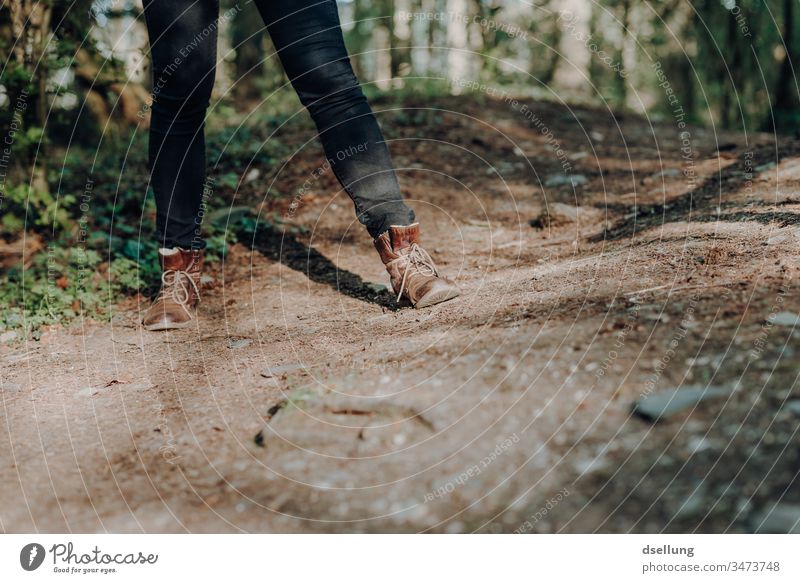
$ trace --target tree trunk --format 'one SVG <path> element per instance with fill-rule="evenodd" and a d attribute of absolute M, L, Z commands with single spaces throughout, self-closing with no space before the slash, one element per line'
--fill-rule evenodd
<path fill-rule="evenodd" d="M 248 102 L 259 99 L 260 93 L 257 82 L 264 74 L 264 60 L 265 56 L 263 43 L 265 34 L 263 22 L 254 2 L 244 3 L 242 10 L 233 18 L 232 29 L 232 41 L 235 52 L 234 70 L 235 75 L 233 92 L 238 106 L 245 107 Z"/>
<path fill-rule="evenodd" d="M 622 70 L 626 70 L 625 63 L 625 50 L 630 28 L 630 1 L 626 0 L 622 2 L 621 29 L 621 38 L 617 53 L 617 62 Z M 613 77 L 615 89 L 614 93 L 617 101 L 618 105 L 624 106 L 627 102 L 627 80 L 616 72 Z"/>
<path fill-rule="evenodd" d="M 775 96 L 774 100 L 775 106 L 772 113 L 767 115 L 764 126 L 768 131 L 773 131 L 776 125 L 781 128 L 783 119 L 791 119 L 798 115 L 798 103 L 797 87 L 794 81 L 793 67 L 799 63 L 795 53 L 796 49 L 793 36 L 794 25 L 794 4 L 796 0 L 784 0 L 783 5 L 784 22 L 783 35 L 785 54 L 781 62 L 780 71 L 775 87 Z"/>
<path fill-rule="evenodd" d="M 12 0 L 9 5 L 13 38 L 12 42 L 14 58 L 19 65 L 30 73 L 29 84 L 35 91 L 33 97 L 35 101 L 33 109 L 38 127 L 44 128 L 47 120 L 48 107 L 46 87 L 48 71 L 46 48 L 50 33 L 50 25 L 52 10 L 51 5 L 35 0 Z M 34 190 L 47 193 L 49 189 L 47 178 L 47 156 L 44 150 L 45 143 L 42 138 L 32 159 L 19 162 L 29 167 L 29 183 Z M 24 102 L 27 110 L 28 94 L 20 92 L 14 95 L 9 95 L 12 104 Z M 15 115 L 21 115 L 20 111 L 15 111 Z"/>

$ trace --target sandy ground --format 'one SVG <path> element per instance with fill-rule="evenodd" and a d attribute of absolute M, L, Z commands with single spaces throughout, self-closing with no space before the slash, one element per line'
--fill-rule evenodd
<path fill-rule="evenodd" d="M 111 323 L 80 321 L 66 329 L 48 329 L 39 341 L 17 341 L 0 346 L 0 531 L 108 532 L 742 532 L 795 530 L 800 522 L 800 388 L 798 384 L 798 260 L 800 237 L 800 142 L 763 135 L 718 134 L 692 127 L 688 156 L 675 123 L 544 104 L 533 108 L 565 152 L 560 159 L 540 126 L 507 103 L 454 98 L 410 104 L 402 119 L 381 113 L 405 192 L 421 220 L 425 245 L 465 292 L 461 298 L 425 311 L 396 307 L 370 240 L 353 218 L 351 205 L 328 172 L 304 200 L 292 222 L 308 229 L 300 235 L 262 229 L 234 246 L 206 289 L 196 328 L 170 333 L 146 333 L 137 326 L 144 299 L 117 306 Z M 631 413 L 636 399 L 678 388 L 713 387 L 717 395 L 655 423 Z M 276 177 L 285 192 L 297 189 L 321 158 L 313 148 Z M 253 202 L 264 211 L 284 212 L 288 199 Z M 575 185 L 557 183 L 566 159 Z"/>

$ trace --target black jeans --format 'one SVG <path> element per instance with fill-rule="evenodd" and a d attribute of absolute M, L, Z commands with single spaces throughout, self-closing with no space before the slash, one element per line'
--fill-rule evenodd
<path fill-rule="evenodd" d="M 374 238 L 393 225 L 407 225 L 414 222 L 414 214 L 402 199 L 390 156 L 379 127 L 354 75 L 343 39 L 335 0 L 252 0 L 256 3 L 291 83 L 316 124 L 326 155 L 336 176 L 353 201 L 359 220 Z M 214 82 L 219 11 L 218 0 L 145 0 L 144 6 L 153 63 L 153 101 L 149 148 L 151 180 L 157 203 L 157 234 L 161 247 L 203 247 L 202 237 L 198 237 L 206 173 L 204 122 Z"/>

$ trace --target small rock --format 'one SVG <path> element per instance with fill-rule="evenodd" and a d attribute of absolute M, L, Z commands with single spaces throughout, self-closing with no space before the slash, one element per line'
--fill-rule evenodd
<path fill-rule="evenodd" d="M 697 488 L 691 493 L 675 512 L 674 516 L 677 518 L 683 518 L 695 515 L 702 512 L 706 508 L 705 493 L 702 488 Z"/>
<path fill-rule="evenodd" d="M 252 168 L 245 176 L 244 181 L 245 183 L 249 183 L 259 178 L 261 174 L 260 170 L 256 168 Z"/>
<path fill-rule="evenodd" d="M 633 412 L 644 419 L 655 422 L 686 409 L 693 407 L 702 401 L 716 397 L 728 396 L 733 391 L 724 387 L 711 387 L 693 386 L 682 388 L 664 390 L 642 398 L 634 403 Z"/>
<path fill-rule="evenodd" d="M 707 439 L 703 437 L 695 436 L 691 436 L 688 441 L 688 449 L 690 454 L 694 454 L 710 449 L 712 446 L 711 442 Z"/>
<path fill-rule="evenodd" d="M 576 187 L 587 183 L 588 179 L 582 174 L 569 175 L 559 174 L 549 176 L 545 182 L 545 186 L 550 187 L 569 185 Z"/>
<path fill-rule="evenodd" d="M 237 349 L 246 347 L 253 343 L 252 339 L 248 338 L 243 338 L 239 339 L 229 339 L 228 344 L 229 349 Z"/>
<path fill-rule="evenodd" d="M 260 373 L 262 377 L 269 378 L 275 377 L 294 372 L 301 371 L 305 372 L 306 366 L 300 363 L 294 363 L 292 364 L 288 364 L 275 366 L 266 368 Z"/>
<path fill-rule="evenodd" d="M 788 233 L 780 233 L 771 237 L 766 241 L 766 245 L 775 245 L 779 244 L 788 240 L 790 236 Z"/>
<path fill-rule="evenodd" d="M 795 414 L 800 415 L 800 398 L 795 400 L 791 400 L 786 403 L 785 408 L 789 411 Z"/>
<path fill-rule="evenodd" d="M 201 277 L 200 282 L 202 286 L 206 286 L 214 283 L 215 279 L 211 276 L 206 274 L 202 274 Z"/>
<path fill-rule="evenodd" d="M 574 470 L 582 476 L 593 473 L 602 471 L 608 467 L 608 461 L 603 457 L 593 457 L 595 458 L 580 459 L 573 463 Z"/>
<path fill-rule="evenodd" d="M 23 389 L 23 385 L 18 383 L 3 383 L 0 387 L 1 390 L 7 392 L 18 392 Z"/>
<path fill-rule="evenodd" d="M 772 320 L 772 324 L 780 326 L 794 326 L 800 328 L 800 315 L 791 312 L 785 311 L 777 314 L 775 316 Z"/>
<path fill-rule="evenodd" d="M 388 291 L 388 287 L 384 284 L 372 283 L 371 282 L 366 284 L 366 287 L 372 291 L 377 294 L 383 293 L 384 291 Z"/>
<path fill-rule="evenodd" d="M 90 397 L 98 393 L 99 389 L 96 387 L 86 387 L 77 391 L 78 396 L 83 396 Z"/>
<path fill-rule="evenodd" d="M 646 178 L 643 182 L 649 184 L 656 182 L 660 182 L 665 179 L 674 178 L 679 177 L 681 173 L 678 169 L 669 168 L 655 173 Z"/>
<path fill-rule="evenodd" d="M 782 503 L 778 503 L 753 515 L 750 520 L 750 524 L 751 530 L 755 533 L 796 534 L 800 534 L 800 505 L 796 504 Z"/>

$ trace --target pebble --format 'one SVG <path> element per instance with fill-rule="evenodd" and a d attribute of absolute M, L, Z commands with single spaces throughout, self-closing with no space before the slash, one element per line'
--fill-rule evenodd
<path fill-rule="evenodd" d="M 23 389 L 23 385 L 18 383 L 3 383 L 0 387 L 3 391 L 8 392 L 18 392 Z"/>
<path fill-rule="evenodd" d="M 299 363 L 293 363 L 291 364 L 279 365 L 267 368 L 261 371 L 261 377 L 270 378 L 298 371 L 305 371 L 306 365 Z"/>
<path fill-rule="evenodd" d="M 753 532 L 760 533 L 789 534 L 800 534 L 800 505 L 796 504 L 783 503 L 779 503 L 774 505 L 769 506 L 762 511 L 753 515 L 750 520 L 750 526 Z"/>
<path fill-rule="evenodd" d="M 246 347 L 253 343 L 252 339 L 246 338 L 240 339 L 229 339 L 228 344 L 229 349 L 237 349 Z"/>
<path fill-rule="evenodd" d="M 577 460 L 573 465 L 574 470 L 582 476 L 584 475 L 602 471 L 608 467 L 608 460 L 602 457 L 596 457 L 594 458 Z"/>
<path fill-rule="evenodd" d="M 99 389 L 96 387 L 86 387 L 77 391 L 78 396 L 85 396 L 90 397 L 98 393 Z"/>
<path fill-rule="evenodd" d="M 576 187 L 587 183 L 588 181 L 587 176 L 580 174 L 571 175 L 555 174 L 546 179 L 545 186 L 550 187 L 569 185 Z"/>
<path fill-rule="evenodd" d="M 712 386 L 708 387 L 694 386 L 684 388 L 663 390 L 642 398 L 634 403 L 633 412 L 639 416 L 651 421 L 658 421 L 685 409 L 693 407 L 699 403 L 710 398 L 730 395 L 731 391 L 729 388 Z"/>
<path fill-rule="evenodd" d="M 663 178 L 675 178 L 680 176 L 680 171 L 671 167 L 670 169 L 665 169 L 659 172 L 653 174 L 648 178 L 652 181 L 657 181 Z"/>
<path fill-rule="evenodd" d="M 691 436 L 688 441 L 688 449 L 690 454 L 694 454 L 700 452 L 710 449 L 712 447 L 712 443 L 707 438 L 696 436 Z"/>
<path fill-rule="evenodd" d="M 787 402 L 785 406 L 787 410 L 795 414 L 800 415 L 800 400 L 792 400 Z"/>
<path fill-rule="evenodd" d="M 800 315 L 791 312 L 785 311 L 777 314 L 775 316 L 772 320 L 772 324 L 782 326 L 795 326 L 800 327 Z"/>
<path fill-rule="evenodd" d="M 691 493 L 675 512 L 675 518 L 685 518 L 699 513 L 707 506 L 705 500 L 705 491 L 701 488 L 697 488 Z"/>

